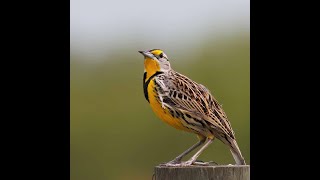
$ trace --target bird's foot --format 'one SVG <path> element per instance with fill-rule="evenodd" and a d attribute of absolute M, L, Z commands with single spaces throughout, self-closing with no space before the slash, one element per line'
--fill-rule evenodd
<path fill-rule="evenodd" d="M 180 164 L 182 165 L 180 166 L 190 166 L 194 165 L 205 166 L 216 165 L 218 164 L 212 161 L 206 162 L 204 162 L 200 160 L 189 160 Z"/>
<path fill-rule="evenodd" d="M 177 160 L 173 159 L 175 160 L 170 161 L 166 163 L 161 163 L 160 166 L 173 167 L 181 166 L 182 162 L 181 164 L 181 161 Z"/>
<path fill-rule="evenodd" d="M 199 160 L 194 160 L 190 159 L 190 160 L 183 162 L 180 160 L 173 160 L 166 163 L 161 163 L 160 166 L 173 167 L 180 167 L 178 166 L 182 167 L 195 165 L 202 166 L 206 166 L 219 165 L 216 162 L 212 161 L 206 162 Z"/>
<path fill-rule="evenodd" d="M 183 167 L 188 166 L 193 166 L 191 165 L 195 162 L 193 160 L 189 160 L 184 162 L 183 163 L 182 161 L 181 166 L 185 166 Z"/>
<path fill-rule="evenodd" d="M 218 165 L 216 162 L 212 161 L 207 162 L 199 161 L 198 160 L 194 162 L 193 165 L 207 166 L 214 165 Z"/>

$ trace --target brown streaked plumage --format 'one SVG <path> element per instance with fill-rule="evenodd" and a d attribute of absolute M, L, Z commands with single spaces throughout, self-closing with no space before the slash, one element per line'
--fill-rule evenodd
<path fill-rule="evenodd" d="M 190 132 L 197 134 L 200 139 L 201 140 L 173 160 L 165 164 L 168 166 L 184 166 L 194 164 L 207 164 L 196 162 L 197 158 L 209 144 L 211 144 L 215 137 L 217 138 L 230 147 L 230 150 L 235 160 L 237 165 L 245 165 L 245 161 L 236 142 L 234 132 L 226 115 L 221 106 L 206 87 L 173 70 L 170 65 L 168 58 L 161 49 L 154 49 L 147 51 L 138 51 L 145 56 L 145 70 L 143 83 L 144 87 L 144 93 L 153 110 L 159 118 L 168 124 L 178 129 Z M 187 154 L 204 143 L 202 148 L 189 160 L 185 162 L 181 162 L 181 159 Z"/>

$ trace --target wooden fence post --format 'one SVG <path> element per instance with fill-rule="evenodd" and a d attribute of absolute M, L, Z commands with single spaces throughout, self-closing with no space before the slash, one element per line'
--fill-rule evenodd
<path fill-rule="evenodd" d="M 174 167 L 156 166 L 155 169 L 154 179 L 157 180 L 249 180 L 250 178 L 250 166 L 248 165 L 217 165 L 213 166 L 198 166 L 178 167 Z"/>

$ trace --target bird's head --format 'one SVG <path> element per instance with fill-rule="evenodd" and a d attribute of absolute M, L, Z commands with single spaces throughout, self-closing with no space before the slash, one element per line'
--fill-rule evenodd
<path fill-rule="evenodd" d="M 157 72 L 157 71 L 164 72 L 171 70 L 170 62 L 169 61 L 167 56 L 162 50 L 158 49 L 151 49 L 153 50 L 143 51 L 139 51 L 144 57 L 144 67 L 146 72 L 151 75 Z"/>

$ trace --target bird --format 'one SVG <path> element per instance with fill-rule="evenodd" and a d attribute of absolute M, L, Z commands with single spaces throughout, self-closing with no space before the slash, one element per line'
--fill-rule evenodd
<path fill-rule="evenodd" d="M 169 125 L 177 129 L 196 134 L 199 140 L 199 141 L 172 160 L 162 165 L 165 166 L 181 166 L 204 165 L 209 165 L 209 162 L 198 161 L 197 159 L 204 150 L 217 138 L 229 147 L 232 155 L 237 165 L 247 165 L 236 141 L 235 134 L 227 117 L 222 107 L 207 88 L 204 85 L 197 83 L 186 76 L 177 72 L 171 67 L 168 56 L 160 49 L 150 49 L 152 50 L 139 51 L 144 57 L 143 89 L 145 98 L 147 100 L 155 114 L 163 121 Z M 203 146 L 188 160 L 183 162 L 182 158 L 201 145 Z"/>

